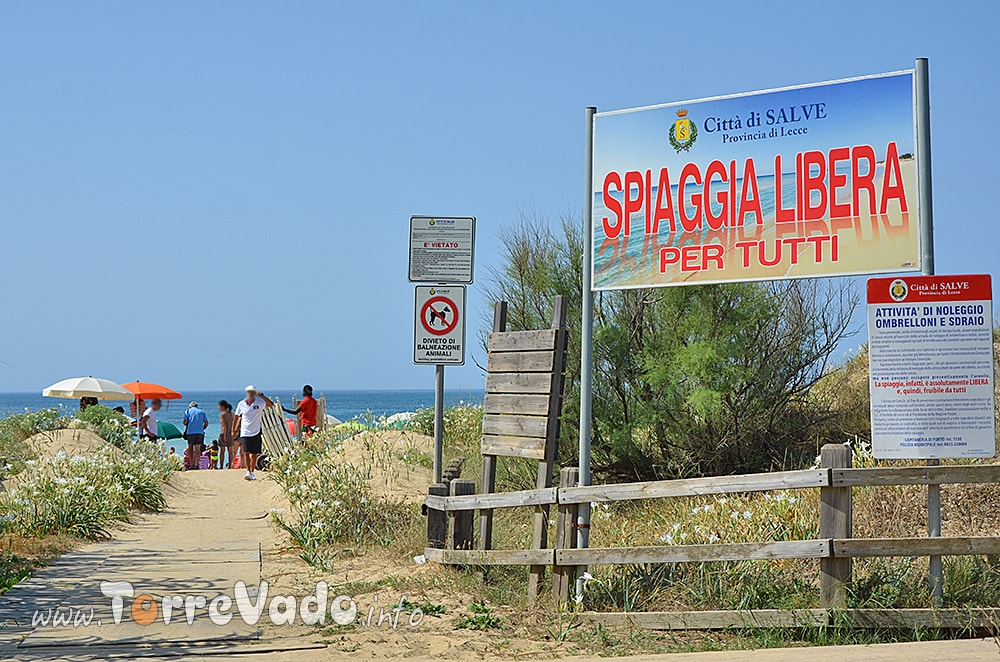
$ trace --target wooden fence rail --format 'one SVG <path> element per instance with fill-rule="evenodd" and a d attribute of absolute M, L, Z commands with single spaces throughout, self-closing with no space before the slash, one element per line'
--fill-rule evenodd
<path fill-rule="evenodd" d="M 966 537 L 862 539 L 852 537 L 852 487 L 859 486 L 1000 483 L 1000 465 L 851 468 L 851 449 L 841 445 L 827 445 L 821 450 L 821 468 L 798 471 L 606 485 L 578 486 L 576 469 L 563 469 L 558 487 L 513 492 L 456 496 L 428 496 L 425 501 L 428 511 L 437 511 L 452 519 L 463 513 L 478 510 L 556 505 L 559 509 L 554 549 L 509 550 L 473 549 L 471 526 L 463 539 L 465 548 L 428 549 L 424 552 L 429 561 L 457 565 L 502 565 L 553 566 L 553 597 L 562 602 L 569 600 L 577 569 L 590 565 L 708 562 L 791 559 L 820 559 L 820 609 L 787 611 L 773 610 L 694 612 L 668 612 L 652 614 L 593 614 L 594 620 L 705 629 L 721 627 L 829 624 L 835 612 L 857 627 L 909 627 L 921 623 L 963 627 L 982 622 L 999 623 L 1000 610 L 991 607 L 973 610 L 847 610 L 847 590 L 852 580 L 852 559 L 860 557 L 985 555 L 1000 555 L 1000 537 Z M 808 540 L 574 549 L 576 512 L 579 504 L 801 489 L 820 489 L 819 538 Z"/>

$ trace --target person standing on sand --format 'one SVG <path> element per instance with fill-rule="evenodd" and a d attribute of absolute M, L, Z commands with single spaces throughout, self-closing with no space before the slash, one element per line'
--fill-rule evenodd
<path fill-rule="evenodd" d="M 156 413 L 161 409 L 162 404 L 160 399 L 154 399 L 151 403 L 150 407 L 146 409 L 139 421 L 139 438 L 155 442 L 158 438 L 158 425 Z"/>
<path fill-rule="evenodd" d="M 318 403 L 313 397 L 313 390 L 312 386 L 307 384 L 303 387 L 302 392 L 303 398 L 296 409 L 292 410 L 287 408 L 282 407 L 283 411 L 289 414 L 301 416 L 301 424 L 304 437 L 311 437 L 317 429 L 317 413 Z"/>
<path fill-rule="evenodd" d="M 185 432 L 184 436 L 192 450 L 192 456 L 196 458 L 200 458 L 204 445 L 205 431 L 209 425 L 207 414 L 199 408 L 197 402 L 192 401 L 184 416 L 183 422 L 185 426 Z M 198 468 L 197 463 L 194 468 Z"/>
<path fill-rule="evenodd" d="M 220 414 L 219 463 L 218 465 L 220 469 L 232 469 L 234 458 L 234 445 L 235 439 L 233 433 L 233 418 L 234 420 L 233 407 L 226 400 L 222 400 L 217 404 Z M 228 456 L 228 465 L 226 462 Z"/>
<path fill-rule="evenodd" d="M 252 385 L 248 385 L 245 390 L 247 397 L 239 403 L 236 409 L 233 424 L 234 435 L 238 432 L 239 440 L 242 445 L 242 453 L 247 472 L 243 479 L 250 481 L 256 480 L 254 473 L 256 468 L 257 458 L 262 449 L 262 418 L 264 410 L 268 407 L 272 407 L 274 403 Z"/>

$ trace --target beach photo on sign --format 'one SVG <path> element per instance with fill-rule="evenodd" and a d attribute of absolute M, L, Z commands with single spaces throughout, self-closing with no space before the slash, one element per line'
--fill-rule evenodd
<path fill-rule="evenodd" d="M 593 238 L 595 288 L 602 289 L 903 271 L 919 269 L 913 85 L 912 71 L 839 82 L 671 104 L 629 111 L 600 112 L 595 121 Z M 682 144 L 676 136 L 681 129 L 690 137 Z"/>

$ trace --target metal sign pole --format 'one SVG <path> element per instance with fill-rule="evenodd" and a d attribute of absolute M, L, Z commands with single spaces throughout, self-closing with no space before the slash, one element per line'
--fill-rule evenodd
<path fill-rule="evenodd" d="M 581 357 L 579 444 L 579 485 L 586 486 L 591 484 L 592 388 L 593 384 L 593 335 L 594 295 L 592 287 L 593 249 L 593 159 L 595 107 L 587 107 L 586 112 L 585 184 L 583 261 L 582 278 Z M 590 504 L 586 503 L 579 506 L 577 525 L 577 547 L 583 549 L 589 546 Z M 577 577 L 576 598 L 579 603 L 583 598 L 583 580 L 581 571 Z"/>
<path fill-rule="evenodd" d="M 918 162 L 917 169 L 919 196 L 919 215 L 921 267 L 923 275 L 935 275 L 932 192 L 930 113 L 928 62 L 927 58 L 916 59 L 915 75 L 916 134 Z M 930 484 L 927 488 L 928 520 L 928 537 L 941 537 L 941 496 L 940 485 Z M 943 593 L 943 569 L 941 556 L 931 556 L 929 560 L 929 575 L 933 601 L 936 607 L 941 605 Z M 934 459 L 926 461 L 928 466 L 937 466 L 940 461 Z"/>
<path fill-rule="evenodd" d="M 434 483 L 442 483 L 443 471 L 442 465 L 443 459 L 444 408 L 444 381 L 445 365 L 436 365 L 434 416 L 434 438 L 433 465 Z"/>

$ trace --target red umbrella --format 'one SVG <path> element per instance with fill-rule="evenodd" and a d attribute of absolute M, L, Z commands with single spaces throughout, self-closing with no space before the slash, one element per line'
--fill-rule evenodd
<path fill-rule="evenodd" d="M 170 400 L 182 398 L 182 394 L 166 387 L 158 384 L 135 381 L 121 385 L 140 399 L 161 399 Z"/>

